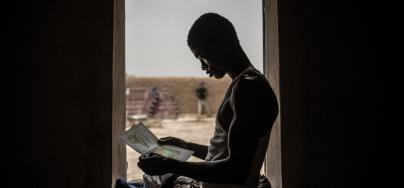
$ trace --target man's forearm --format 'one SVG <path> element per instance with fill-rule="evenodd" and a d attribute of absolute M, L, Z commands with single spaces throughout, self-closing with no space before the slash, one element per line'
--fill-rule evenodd
<path fill-rule="evenodd" d="M 187 148 L 190 150 L 194 151 L 193 157 L 194 156 L 203 160 L 205 159 L 208 152 L 208 146 L 204 145 L 197 144 L 195 143 L 189 143 L 191 142 L 187 143 Z"/>

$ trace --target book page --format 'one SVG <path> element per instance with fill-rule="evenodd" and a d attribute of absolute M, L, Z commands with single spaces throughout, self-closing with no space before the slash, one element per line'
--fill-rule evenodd
<path fill-rule="evenodd" d="M 158 145 L 157 143 L 158 139 L 152 132 L 143 125 L 143 123 L 140 123 L 133 126 L 124 133 L 121 135 L 121 139 L 123 139 L 126 143 L 128 145 L 141 154 L 145 154 L 155 149 Z"/>
<path fill-rule="evenodd" d="M 193 155 L 193 151 L 184 149 L 176 146 L 168 145 L 158 145 L 158 139 L 142 122 L 133 126 L 120 136 L 123 141 L 132 148 L 136 151 L 142 155 L 144 155 L 152 152 L 158 154 L 171 158 L 183 161 L 185 161 Z"/>
<path fill-rule="evenodd" d="M 178 146 L 166 145 L 161 145 L 157 147 L 151 152 L 155 153 L 171 158 L 178 160 L 185 161 L 192 156 L 193 152 L 194 151 L 192 151 L 177 147 Z"/>

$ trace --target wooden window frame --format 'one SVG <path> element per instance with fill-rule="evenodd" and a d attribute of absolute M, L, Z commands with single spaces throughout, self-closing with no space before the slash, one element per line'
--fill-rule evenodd
<path fill-rule="evenodd" d="M 281 96 L 280 93 L 279 70 L 279 46 L 278 23 L 278 15 L 277 0 L 263 0 L 263 31 L 264 35 L 263 39 L 264 51 L 264 73 L 271 85 L 277 97 L 279 105 L 279 109 L 282 107 L 280 100 Z M 281 156 L 281 110 L 279 110 L 279 115 L 278 116 L 272 129 L 267 155 L 265 162 L 265 173 L 269 178 L 271 182 L 273 188 L 282 188 L 282 179 Z"/>

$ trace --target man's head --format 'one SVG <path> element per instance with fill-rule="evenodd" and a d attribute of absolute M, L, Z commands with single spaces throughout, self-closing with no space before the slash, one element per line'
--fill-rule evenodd
<path fill-rule="evenodd" d="M 225 48 L 229 48 L 234 47 L 239 45 L 239 41 L 234 27 L 230 21 L 222 16 L 218 14 L 214 13 L 206 13 L 199 17 L 194 23 L 190 29 L 188 35 L 187 41 L 190 48 L 195 49 L 207 46 L 216 45 Z"/>
<path fill-rule="evenodd" d="M 217 78 L 222 78 L 226 74 L 228 70 L 231 66 L 231 55 L 234 55 L 235 53 L 240 47 L 239 41 L 234 27 L 229 20 L 215 13 L 208 13 L 201 16 L 195 21 L 190 30 L 188 34 L 188 40 L 187 38 L 188 45 L 195 56 L 197 58 L 200 60 L 202 66 L 202 70 L 205 70 L 208 75 Z"/>

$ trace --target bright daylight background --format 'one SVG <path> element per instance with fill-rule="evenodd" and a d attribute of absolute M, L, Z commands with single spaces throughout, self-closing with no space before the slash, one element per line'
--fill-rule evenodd
<path fill-rule="evenodd" d="M 215 12 L 225 17 L 231 21 L 235 27 L 242 46 L 251 61 L 258 70 L 262 71 L 263 59 L 262 16 L 262 0 L 126 0 L 126 72 L 130 75 L 140 76 L 163 77 L 171 76 L 180 77 L 205 77 L 204 72 L 200 70 L 200 66 L 187 46 L 186 40 L 189 29 L 195 20 L 201 15 L 208 12 Z"/>

